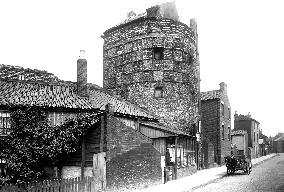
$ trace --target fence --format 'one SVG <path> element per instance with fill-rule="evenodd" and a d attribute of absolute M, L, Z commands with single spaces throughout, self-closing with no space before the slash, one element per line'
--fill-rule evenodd
<path fill-rule="evenodd" d="M 167 181 L 175 180 L 176 178 L 176 166 L 168 166 L 164 167 L 164 183 L 169 182 Z"/>
<path fill-rule="evenodd" d="M 40 182 L 34 182 L 26 184 L 10 185 L 6 185 L 1 188 L 0 187 L 0 192 L 53 192 L 98 192 L 103 191 L 101 186 L 94 181 L 96 180 L 92 177 L 86 177 L 83 179 L 79 178 L 75 178 L 58 180 L 47 180 Z"/>

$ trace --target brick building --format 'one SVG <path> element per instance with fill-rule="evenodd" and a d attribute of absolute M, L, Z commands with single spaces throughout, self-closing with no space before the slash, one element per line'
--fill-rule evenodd
<path fill-rule="evenodd" d="M 272 151 L 275 153 L 284 153 L 284 134 L 282 133 L 278 133 L 274 139 L 273 138 L 272 147 Z"/>
<path fill-rule="evenodd" d="M 248 134 L 248 141 L 249 153 L 251 158 L 255 158 L 259 157 L 259 139 L 260 133 L 259 122 L 252 118 L 250 114 L 246 115 L 237 114 L 237 112 L 235 112 L 234 117 L 234 130 L 245 130 Z"/>
<path fill-rule="evenodd" d="M 231 128 L 231 112 L 229 99 L 227 93 L 227 85 L 223 81 L 220 85 L 220 89 L 206 92 L 201 92 L 201 122 L 202 126 L 201 133 L 202 147 L 202 151 L 204 162 L 204 167 L 211 167 L 215 164 L 224 164 L 224 157 L 231 154 L 231 142 L 230 138 Z"/>
<path fill-rule="evenodd" d="M 197 43 L 198 39 L 196 23 L 194 19 L 190 19 L 190 26 L 180 22 L 176 8 L 174 3 L 166 3 L 147 9 L 145 13 L 136 15 L 134 12 L 129 13 L 127 19 L 122 23 L 105 31 L 103 35 L 104 43 L 103 55 L 104 65 L 104 88 L 118 96 L 134 103 L 143 108 L 147 109 L 160 117 L 163 123 L 179 129 L 193 135 L 195 134 L 194 128 L 197 124 L 199 114 L 198 109 L 199 87 L 199 60 Z"/>

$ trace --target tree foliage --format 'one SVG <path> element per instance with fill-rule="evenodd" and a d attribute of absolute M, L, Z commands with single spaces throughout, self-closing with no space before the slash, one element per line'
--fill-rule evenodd
<path fill-rule="evenodd" d="M 54 162 L 67 154 L 76 151 L 80 145 L 81 136 L 85 133 L 87 129 L 97 122 L 98 119 L 96 113 L 82 113 L 78 114 L 77 118 L 66 120 L 61 126 L 51 126 L 47 116 L 47 112 L 35 107 L 25 107 L 12 111 L 11 116 L 11 132 L 5 139 L 1 141 L 2 156 L 6 157 L 7 161 L 7 173 L 5 180 L 14 183 L 24 181 L 24 182 L 41 179 L 45 179 L 46 176 L 44 167 L 53 166 Z"/>

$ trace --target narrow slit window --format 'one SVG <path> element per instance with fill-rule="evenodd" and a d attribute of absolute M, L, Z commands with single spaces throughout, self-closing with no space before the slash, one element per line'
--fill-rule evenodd
<path fill-rule="evenodd" d="M 153 52 L 153 56 L 155 60 L 162 60 L 164 56 L 164 52 L 163 54 L 164 50 L 162 47 L 154 47 Z"/>
<path fill-rule="evenodd" d="M 224 140 L 225 136 L 225 132 L 224 134 L 225 130 L 224 125 L 222 125 L 222 140 Z"/>
<path fill-rule="evenodd" d="M 163 88 L 161 87 L 156 87 L 154 91 L 154 97 L 157 98 L 162 98 L 163 96 Z"/>

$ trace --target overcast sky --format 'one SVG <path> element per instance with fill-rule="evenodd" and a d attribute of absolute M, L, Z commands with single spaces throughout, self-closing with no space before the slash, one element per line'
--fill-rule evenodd
<path fill-rule="evenodd" d="M 232 112 L 237 111 L 242 114 L 250 113 L 254 119 L 260 122 L 260 126 L 264 134 L 273 136 L 278 132 L 284 132 L 282 121 L 284 108 L 283 87 L 284 77 L 283 73 L 284 57 L 283 51 L 284 41 L 284 2 L 273 0 L 266 1 L 258 0 L 237 0 L 233 1 L 227 0 L 175 0 L 181 22 L 189 25 L 191 18 L 196 18 L 198 26 L 201 75 L 201 91 L 219 89 L 219 82 L 227 83 Z M 161 0 L 105 0 L 101 1 L 89 0 L 51 0 L 45 1 L 33 0 L 1 0 L 0 5 L 0 64 L 16 65 L 28 68 L 50 71 L 63 80 L 76 81 L 76 64 L 81 48 L 86 51 L 85 57 L 88 61 L 88 81 L 102 86 L 103 67 L 102 56 L 103 41 L 101 36 L 105 30 L 121 22 L 126 18 L 126 14 L 132 10 L 137 13 L 143 12 L 149 7 L 166 2 Z"/>

